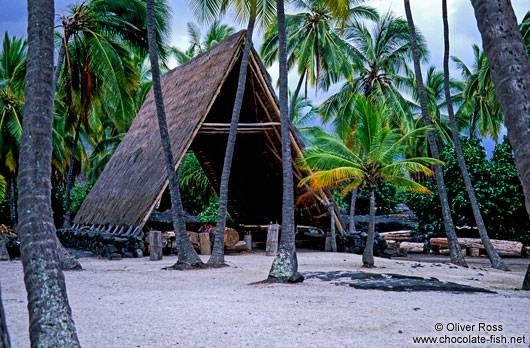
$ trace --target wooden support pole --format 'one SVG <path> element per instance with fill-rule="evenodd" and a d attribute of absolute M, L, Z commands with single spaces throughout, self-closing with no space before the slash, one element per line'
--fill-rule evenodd
<path fill-rule="evenodd" d="M 150 231 L 149 235 L 150 253 L 150 259 L 151 261 L 155 261 L 162 260 L 162 235 L 161 231 Z"/>
<path fill-rule="evenodd" d="M 203 255 L 210 255 L 211 253 L 211 247 L 210 234 L 208 233 L 198 233 L 200 249 L 200 254 Z"/>
<path fill-rule="evenodd" d="M 274 256 L 277 254 L 278 250 L 278 237 L 279 233 L 280 225 L 276 224 L 272 224 L 268 226 L 268 228 L 266 246 L 266 255 L 269 256 Z"/>
<path fill-rule="evenodd" d="M 331 201 L 330 207 L 331 223 L 331 249 L 333 252 L 337 252 L 336 234 L 335 227 L 335 212 L 334 205 Z"/>

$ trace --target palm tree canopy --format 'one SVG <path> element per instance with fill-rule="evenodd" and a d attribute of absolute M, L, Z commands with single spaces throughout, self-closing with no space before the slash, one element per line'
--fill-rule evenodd
<path fill-rule="evenodd" d="M 427 157 L 405 158 L 407 139 L 413 137 L 424 135 L 428 127 L 419 128 L 403 135 L 400 131 L 390 127 L 390 113 L 385 103 L 378 103 L 364 96 L 356 96 L 355 101 L 355 107 L 357 111 L 359 122 L 353 136 L 354 142 L 348 146 L 344 142 L 340 137 L 327 134 L 323 131 L 315 137 L 314 146 L 305 150 L 304 157 L 299 165 L 316 171 L 311 175 L 302 180 L 301 185 L 307 183 L 314 189 L 347 184 L 342 193 L 344 193 L 357 187 L 366 185 L 372 188 L 381 182 L 391 182 L 398 188 L 405 190 L 424 193 L 431 193 L 428 189 L 410 179 L 410 174 L 421 173 L 427 175 L 432 175 L 432 171 L 429 166 L 440 161 Z"/>
<path fill-rule="evenodd" d="M 276 12 L 276 1 L 272 0 L 188 0 L 196 17 L 201 22 L 213 23 L 219 18 L 223 17 L 228 11 L 232 12 L 236 20 L 240 24 L 246 24 L 251 19 L 255 20 L 258 24 L 258 28 L 267 28 L 274 20 Z"/>

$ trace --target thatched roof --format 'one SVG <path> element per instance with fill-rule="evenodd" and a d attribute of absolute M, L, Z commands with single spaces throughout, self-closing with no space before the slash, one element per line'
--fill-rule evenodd
<path fill-rule="evenodd" d="M 210 50 L 167 73 L 162 78 L 162 86 L 172 149 L 176 168 L 188 150 L 193 150 L 213 187 L 218 193 L 227 138 L 227 127 L 233 106 L 245 32 L 241 31 L 222 41 Z M 229 187 L 229 213 L 237 222 L 245 224 L 263 224 L 281 220 L 282 179 L 280 121 L 278 103 L 268 75 L 255 51 L 251 55 Z M 168 184 L 160 138 L 153 94 L 151 90 L 128 132 L 78 211 L 74 223 L 80 225 L 110 225 L 142 228 Z M 320 191 L 313 194 L 314 201 L 296 210 L 297 224 L 329 226 L 329 212 L 325 205 L 331 198 L 328 191 Z M 293 126 L 291 133 L 293 159 L 300 158 L 302 143 L 295 134 Z M 294 166 L 294 187 L 307 173 Z M 294 188 L 296 197 L 308 192 L 306 188 Z M 338 217 L 336 225 L 343 225 Z"/>

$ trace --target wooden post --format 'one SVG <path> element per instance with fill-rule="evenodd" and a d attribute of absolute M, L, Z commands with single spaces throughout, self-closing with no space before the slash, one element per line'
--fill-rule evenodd
<path fill-rule="evenodd" d="M 324 251 L 327 252 L 328 252 L 332 251 L 331 242 L 331 236 L 326 236 L 325 241 L 325 247 Z"/>
<path fill-rule="evenodd" d="M 266 246 L 266 255 L 269 256 L 274 256 L 277 254 L 278 248 L 278 237 L 280 226 L 281 225 L 276 224 L 272 224 L 268 226 L 268 228 Z"/>
<path fill-rule="evenodd" d="M 337 252 L 336 236 L 335 225 L 335 212 L 334 205 L 331 201 L 330 203 L 330 207 L 331 223 L 331 249 L 333 252 Z"/>
<path fill-rule="evenodd" d="M 244 239 L 246 246 L 249 251 L 252 251 L 252 235 L 250 234 L 245 234 Z"/>
<path fill-rule="evenodd" d="M 3 236 L 0 235 L 0 261 L 9 261 L 10 259 L 10 258 L 6 245 L 6 241 Z"/>
<path fill-rule="evenodd" d="M 210 235 L 209 233 L 198 233 L 199 238 L 200 252 L 201 255 L 209 255 L 211 254 L 211 250 Z"/>
<path fill-rule="evenodd" d="M 162 235 L 161 231 L 150 231 L 149 235 L 150 253 L 150 259 L 151 261 L 155 261 L 162 260 Z"/>
<path fill-rule="evenodd" d="M 523 286 L 522 289 L 525 290 L 530 290 L 530 264 L 529 264 L 527 269 L 525 277 L 523 282 Z"/>

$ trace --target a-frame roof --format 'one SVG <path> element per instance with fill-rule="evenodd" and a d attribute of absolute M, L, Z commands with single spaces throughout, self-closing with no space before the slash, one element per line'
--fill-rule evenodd
<path fill-rule="evenodd" d="M 171 143 L 176 169 L 187 151 L 193 150 L 213 187 L 218 192 L 227 137 L 227 125 L 230 121 L 245 36 L 242 31 L 222 41 L 210 50 L 165 74 L 161 80 Z M 281 182 L 282 178 L 280 120 L 278 104 L 268 75 L 254 49 L 251 55 L 229 187 L 229 212 L 237 222 L 248 224 L 262 224 L 281 220 Z M 161 143 L 153 94 L 151 90 L 128 132 L 78 211 L 74 223 L 80 225 L 109 225 L 141 228 L 147 220 L 167 185 L 167 176 Z M 313 199 L 295 209 L 297 224 L 329 226 L 329 211 L 326 205 L 333 200 L 327 190 L 313 193 Z M 308 188 L 296 188 L 297 184 L 307 173 L 294 166 L 295 197 L 308 193 Z M 302 144 L 292 128 L 291 135 L 293 160 L 301 156 Z M 337 216 L 337 223 L 340 231 L 341 221 Z"/>

